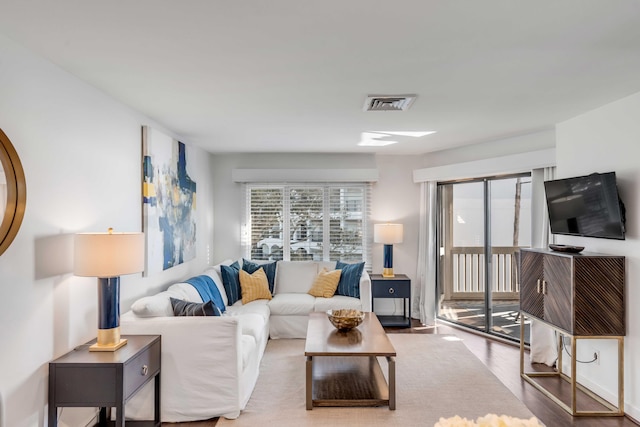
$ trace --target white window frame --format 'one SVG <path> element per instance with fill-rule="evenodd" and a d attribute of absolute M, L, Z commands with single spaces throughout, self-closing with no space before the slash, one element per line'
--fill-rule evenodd
<path fill-rule="evenodd" d="M 323 188 L 323 211 L 325 220 L 323 222 L 323 261 L 330 261 L 330 223 L 329 219 L 330 207 L 329 190 L 337 188 L 358 188 L 363 190 L 362 211 L 362 259 L 365 263 L 365 269 L 370 270 L 371 264 L 371 248 L 372 244 L 371 229 L 371 194 L 372 184 L 368 182 L 354 183 L 314 182 L 310 183 L 259 183 L 244 183 L 244 190 L 245 194 L 243 210 L 245 219 L 242 229 L 241 243 L 243 256 L 250 260 L 252 250 L 251 233 L 251 190 L 262 188 L 277 188 L 282 190 L 283 198 L 283 236 L 290 236 L 290 202 L 289 195 L 291 189 L 308 188 Z M 283 239 L 283 260 L 291 260 L 290 245 L 289 239 Z"/>

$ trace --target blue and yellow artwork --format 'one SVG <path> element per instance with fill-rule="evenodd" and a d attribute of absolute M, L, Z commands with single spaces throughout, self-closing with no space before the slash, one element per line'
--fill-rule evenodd
<path fill-rule="evenodd" d="M 143 224 L 146 240 L 146 257 L 145 275 L 162 271 L 195 258 L 196 252 L 196 184 L 190 177 L 188 159 L 188 146 L 148 126 L 143 126 L 143 159 L 142 163 L 143 175 L 142 189 L 143 209 Z"/>

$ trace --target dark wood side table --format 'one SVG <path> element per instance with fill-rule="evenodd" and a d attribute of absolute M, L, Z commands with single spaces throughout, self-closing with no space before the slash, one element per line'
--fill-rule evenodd
<path fill-rule="evenodd" d="M 100 407 L 99 426 L 113 425 L 120 427 L 125 426 L 125 403 L 146 384 L 153 379 L 155 388 L 154 421 L 127 421 L 126 426 L 160 427 L 160 387 L 161 339 L 160 335 L 128 335 L 128 344 L 114 352 L 90 352 L 88 347 L 96 341 L 94 340 L 77 347 L 68 353 L 49 363 L 49 395 L 48 426 L 57 427 L 57 415 L 59 407 Z M 107 408 L 116 408 L 115 424 L 107 419 Z"/>
<path fill-rule="evenodd" d="M 376 298 L 386 298 L 384 299 L 394 298 L 403 299 L 403 312 L 402 316 L 398 315 L 376 315 L 384 327 L 411 327 L 411 321 L 410 313 L 411 307 L 411 280 L 405 274 L 397 274 L 393 277 L 384 277 L 379 274 L 371 274 L 372 292 L 372 311 L 374 311 L 374 302 Z"/>

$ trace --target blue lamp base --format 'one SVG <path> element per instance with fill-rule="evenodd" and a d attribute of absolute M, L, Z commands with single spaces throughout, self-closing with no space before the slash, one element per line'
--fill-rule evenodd
<path fill-rule="evenodd" d="M 383 277 L 395 277 L 393 270 L 393 245 L 389 244 L 384 244 L 384 257 L 383 266 L 384 266 L 382 274 Z"/>
<path fill-rule="evenodd" d="M 113 352 L 127 344 L 127 340 L 120 337 L 120 332 L 119 319 L 120 315 L 119 294 L 119 277 L 113 277 L 111 278 L 98 278 L 98 326 L 97 343 L 89 347 L 89 351 L 94 351 Z"/>

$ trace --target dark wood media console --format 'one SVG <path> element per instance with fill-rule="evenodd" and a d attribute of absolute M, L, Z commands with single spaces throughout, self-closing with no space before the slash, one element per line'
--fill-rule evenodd
<path fill-rule="evenodd" d="M 625 257 L 591 253 L 580 253 L 558 252 L 539 249 L 520 249 L 520 290 L 521 336 L 524 336 L 524 316 L 542 321 L 555 330 L 558 336 L 558 354 L 557 371 L 548 373 L 524 373 L 524 341 L 520 342 L 520 368 L 521 376 L 573 415 L 623 415 L 624 396 L 623 377 L 623 347 L 625 331 Z M 618 346 L 618 406 L 614 406 L 576 382 L 576 346 L 579 339 L 616 339 Z M 559 376 L 571 384 L 572 397 L 570 406 L 562 402 L 532 378 Z M 600 411 L 579 411 L 576 404 L 576 390 L 582 391 L 607 409 Z M 563 335 L 571 339 L 571 378 L 562 372 Z"/>

